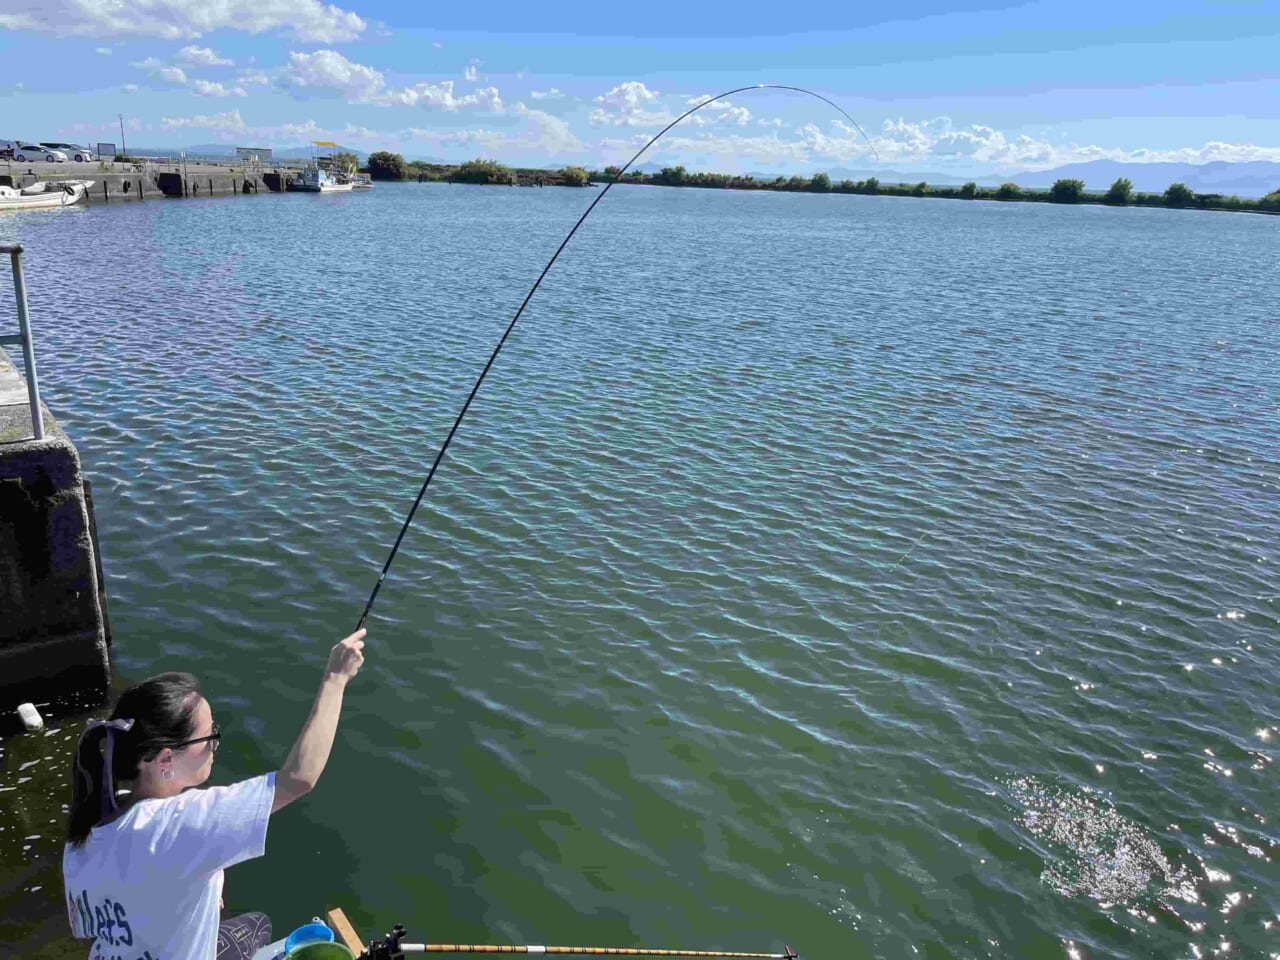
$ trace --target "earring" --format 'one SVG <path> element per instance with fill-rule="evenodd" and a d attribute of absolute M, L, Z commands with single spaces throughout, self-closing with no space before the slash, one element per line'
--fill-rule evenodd
<path fill-rule="evenodd" d="M 172 769 L 164 769 L 161 773 L 162 779 L 167 781 L 173 779 L 173 773 Z"/>

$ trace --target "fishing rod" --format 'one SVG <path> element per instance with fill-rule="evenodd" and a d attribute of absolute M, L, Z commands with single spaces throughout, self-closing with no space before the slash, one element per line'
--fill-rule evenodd
<path fill-rule="evenodd" d="M 486 377 L 535 292 L 570 240 L 610 189 L 617 184 L 629 168 L 657 141 L 685 118 L 715 102 L 748 90 L 771 89 L 796 92 L 817 98 L 837 110 L 865 140 L 879 162 L 878 152 L 859 124 L 841 107 L 829 98 L 810 90 L 794 86 L 774 84 L 754 84 L 733 89 L 701 102 L 674 119 L 634 154 L 591 203 L 562 241 L 529 290 L 494 349 L 461 408 L 445 440 L 439 449 L 377 580 L 356 626 L 356 631 L 363 628 L 392 563 L 432 480 L 448 448 Z"/>
<path fill-rule="evenodd" d="M 726 952 L 722 951 L 610 947 L 521 945 L 402 943 L 407 930 L 399 923 L 381 940 L 371 940 L 365 950 L 360 953 L 358 960 L 398 960 L 407 954 L 432 953 L 511 953 L 541 955 L 587 955 L 728 958 L 732 960 L 746 960 L 751 957 L 760 960 L 798 960 L 798 954 L 788 944 L 782 953 L 756 952 Z"/>

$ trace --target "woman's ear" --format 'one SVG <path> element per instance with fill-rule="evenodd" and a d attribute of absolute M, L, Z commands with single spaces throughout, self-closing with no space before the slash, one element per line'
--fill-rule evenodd
<path fill-rule="evenodd" d="M 173 750 L 165 746 L 154 757 L 142 761 L 142 766 L 153 765 L 156 773 L 160 774 L 164 779 L 168 779 L 172 776 L 171 772 L 168 778 L 164 776 L 165 771 L 171 771 L 173 760 Z"/>

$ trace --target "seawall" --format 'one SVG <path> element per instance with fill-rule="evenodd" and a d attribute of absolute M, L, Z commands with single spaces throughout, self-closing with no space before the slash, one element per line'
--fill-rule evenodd
<path fill-rule="evenodd" d="M 72 179 L 93 181 L 85 199 L 92 205 L 135 202 L 170 198 L 241 197 L 273 192 L 283 192 L 290 181 L 299 174 L 299 170 L 283 167 L 266 170 L 207 164 L 174 165 L 170 166 L 112 164 L 109 171 L 101 171 L 92 164 L 42 164 L 0 166 L 0 184 L 22 187 L 40 180 L 54 182 Z"/>
<path fill-rule="evenodd" d="M 40 702 L 73 695 L 85 702 L 98 702 L 108 690 L 110 636 L 90 488 L 82 473 L 78 451 L 50 413 L 42 406 L 44 439 L 34 440 L 26 383 L 4 351 L 0 349 L 0 710 L 24 701 Z M 7 332 L 17 325 L 8 291 L 0 305 L 0 326 Z"/>

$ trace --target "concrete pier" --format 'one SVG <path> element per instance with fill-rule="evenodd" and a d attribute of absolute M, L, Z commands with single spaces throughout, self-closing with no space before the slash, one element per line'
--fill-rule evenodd
<path fill-rule="evenodd" d="M 109 631 L 90 491 L 74 445 L 45 407 L 41 411 L 45 438 L 35 441 L 26 384 L 4 351 L 0 349 L 0 710 L 7 710 L 24 701 L 44 701 L 73 694 L 90 703 L 106 695 L 109 683 Z M 0 326 L 12 326 L 12 305 L 0 300 Z"/>
<path fill-rule="evenodd" d="M 184 164 L 106 164 L 105 170 L 95 163 L 36 163 L 0 165 L 0 185 L 23 187 L 40 180 L 52 182 L 71 179 L 89 180 L 94 183 L 85 196 L 91 205 L 134 202 L 171 198 L 238 197 L 284 191 L 289 181 L 299 176 L 299 170 L 287 167 L 260 168 L 208 163 L 191 162 Z"/>

